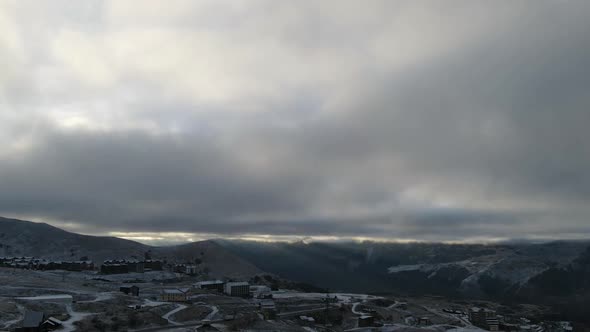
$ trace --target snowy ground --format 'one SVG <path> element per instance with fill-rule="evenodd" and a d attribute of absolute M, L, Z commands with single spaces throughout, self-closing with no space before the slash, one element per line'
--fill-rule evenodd
<path fill-rule="evenodd" d="M 77 303 L 90 303 L 106 301 L 112 299 L 114 296 L 114 292 L 102 292 L 97 294 L 95 299 L 87 301 L 80 301 Z"/>

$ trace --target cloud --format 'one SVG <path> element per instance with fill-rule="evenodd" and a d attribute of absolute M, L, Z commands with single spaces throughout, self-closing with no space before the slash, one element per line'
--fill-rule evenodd
<path fill-rule="evenodd" d="M 314 236 L 444 240 L 526 237 L 574 237 L 587 233 L 590 158 L 587 126 L 590 121 L 587 92 L 590 49 L 586 36 L 589 27 L 586 3 L 572 1 L 499 4 L 473 0 L 441 4 L 427 1 L 373 1 L 363 4 L 353 1 L 230 1 L 151 1 L 140 7 L 130 1 L 52 2 L 7 1 L 0 6 L 0 78 L 0 214 L 32 217 L 86 233 L 161 233 L 227 236 Z"/>

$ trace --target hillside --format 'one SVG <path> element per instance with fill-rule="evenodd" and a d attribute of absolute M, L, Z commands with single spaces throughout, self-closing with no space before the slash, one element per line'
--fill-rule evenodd
<path fill-rule="evenodd" d="M 107 259 L 144 259 L 146 252 L 154 258 L 164 259 L 170 262 L 187 263 L 198 263 L 199 267 L 213 277 L 225 277 L 236 278 L 250 276 L 263 272 L 247 261 L 235 255 L 214 241 L 203 241 L 168 247 L 153 247 L 133 241 L 114 237 L 101 237 L 84 235 L 68 232 L 47 224 L 0 217 L 0 256 L 29 256 L 57 260 L 78 260 L 82 258 L 87 258 L 100 264 Z"/>
<path fill-rule="evenodd" d="M 143 257 L 144 253 L 149 247 L 140 243 L 114 237 L 102 237 L 82 235 L 65 231 L 47 224 L 0 217 L 0 256 L 31 256 L 63 260 L 78 260 L 85 257 L 98 262 L 111 258 L 122 258 Z"/>
<path fill-rule="evenodd" d="M 155 258 L 160 258 L 172 262 L 185 263 L 189 262 L 194 263 L 203 271 L 208 271 L 211 277 L 220 278 L 226 277 L 238 279 L 255 275 L 264 272 L 249 262 L 232 253 L 228 250 L 212 240 L 196 242 L 181 245 L 166 247 L 156 247 L 151 250 L 152 254 Z"/>
<path fill-rule="evenodd" d="M 357 291 L 390 292 L 411 295 L 433 294 L 437 295 L 508 299 L 517 298 L 526 298 L 536 290 L 544 290 L 551 286 L 559 289 L 550 291 L 559 295 L 570 293 L 588 285 L 580 281 L 571 285 L 567 284 L 572 276 L 586 273 L 583 256 L 590 243 L 586 242 L 557 242 L 538 244 L 458 245 L 415 243 L 408 244 L 363 242 L 359 243 L 260 243 L 241 241 L 219 241 L 223 246 L 262 269 L 288 279 L 309 283 L 337 291 Z"/>

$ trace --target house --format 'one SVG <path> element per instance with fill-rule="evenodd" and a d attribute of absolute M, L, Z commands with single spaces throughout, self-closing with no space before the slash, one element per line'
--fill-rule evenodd
<path fill-rule="evenodd" d="M 62 326 L 63 322 L 53 317 L 50 317 L 44 321 L 41 326 L 43 330 L 52 331 L 58 329 Z"/>
<path fill-rule="evenodd" d="M 132 286 L 122 286 L 120 287 L 120 291 L 128 295 L 137 296 L 139 296 L 139 287 L 134 285 Z"/>
<path fill-rule="evenodd" d="M 201 281 L 194 284 L 193 285 L 194 288 L 201 289 L 213 290 L 217 291 L 221 293 L 224 291 L 224 287 L 225 283 L 223 281 L 219 280 L 211 280 L 207 281 Z"/>
<path fill-rule="evenodd" d="M 42 331 L 42 324 L 45 320 L 45 316 L 43 312 L 31 311 L 27 311 L 24 316 L 23 322 L 22 323 L 22 327 L 14 329 L 17 332 L 35 332 Z"/>
<path fill-rule="evenodd" d="M 188 296 L 187 292 L 183 292 L 182 290 L 176 289 L 164 289 L 160 295 L 160 301 L 169 302 L 184 302 L 188 300 Z"/>
<path fill-rule="evenodd" d="M 248 282 L 229 282 L 225 284 L 224 291 L 226 295 L 233 296 L 246 297 L 250 296 L 250 286 Z"/>

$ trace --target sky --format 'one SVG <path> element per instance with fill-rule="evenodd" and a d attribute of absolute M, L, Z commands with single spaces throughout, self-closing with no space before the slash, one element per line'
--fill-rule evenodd
<path fill-rule="evenodd" d="M 3 0 L 0 9 L 0 215 L 48 223 L 77 233 L 115 235 L 151 243 L 173 243 L 216 237 L 274 240 L 295 239 L 354 239 L 483 242 L 510 239 L 590 239 L 590 27 L 589 1 L 543 0 L 496 1 L 350 0 L 225 0 L 65 1 Z"/>

